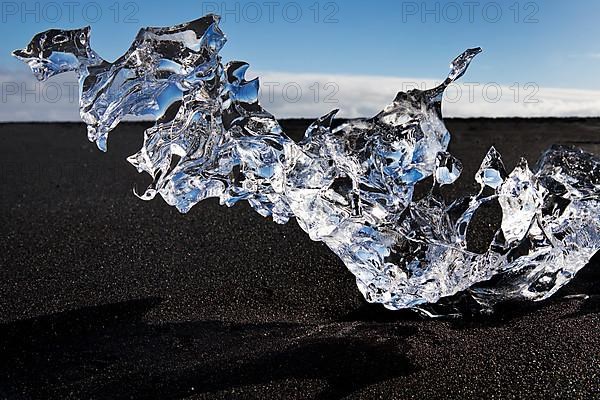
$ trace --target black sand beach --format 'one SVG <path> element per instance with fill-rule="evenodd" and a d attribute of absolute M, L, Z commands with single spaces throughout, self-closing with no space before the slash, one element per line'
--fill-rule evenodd
<path fill-rule="evenodd" d="M 312 242 L 294 221 L 282 227 L 260 216 L 243 203 L 229 209 L 207 200 L 183 216 L 159 199 L 145 203 L 132 194 L 134 184 L 141 191 L 149 181 L 124 160 L 140 148 L 144 124 L 123 124 L 111 134 L 108 153 L 103 154 L 88 142 L 83 124 L 4 124 L 0 126 L 0 398 L 15 399 L 228 398 L 539 399 L 600 399 L 600 272 L 598 256 L 552 300 L 535 304 L 506 305 L 491 317 L 479 316 L 431 321 L 411 312 L 393 312 L 365 302 L 355 286 L 353 276 L 323 244 Z M 475 119 L 446 121 L 453 136 L 451 150 L 462 161 L 466 170 L 450 196 L 475 190 L 473 176 L 490 145 L 496 145 L 510 170 L 522 155 L 534 164 L 542 151 L 553 143 L 570 144 L 600 154 L 600 119 Z M 484 244 L 497 221 L 485 209 L 477 225 L 477 240 Z M 298 138 L 310 121 L 290 120 L 282 122 L 290 136 Z M 565 295 L 590 294 L 589 298 L 565 299 Z"/>

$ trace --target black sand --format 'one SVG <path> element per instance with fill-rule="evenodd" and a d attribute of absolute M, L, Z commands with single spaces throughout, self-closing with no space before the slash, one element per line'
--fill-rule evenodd
<path fill-rule="evenodd" d="M 504 306 L 493 316 L 452 320 L 426 320 L 410 312 L 392 312 L 364 302 L 346 268 L 323 244 L 311 242 L 294 221 L 280 227 L 241 204 L 229 210 L 212 201 L 198 205 L 187 215 L 181 215 L 158 199 L 145 203 L 132 195 L 134 181 L 142 189 L 148 181 L 124 160 L 141 146 L 142 124 L 124 124 L 112 134 L 107 155 L 86 140 L 85 128 L 78 124 L 4 124 L 0 136 L 0 399 L 59 398 L 321 398 L 508 399 L 600 399 L 600 276 L 597 257 L 558 296 L 541 304 Z M 472 176 L 490 144 L 496 144 L 510 169 L 522 154 L 534 163 L 543 149 L 554 143 L 573 144 L 600 154 L 600 120 L 548 120 L 451 120 L 447 123 L 453 135 L 452 152 L 465 162 L 465 169 L 458 191 L 474 190 Z M 484 211 L 478 223 L 478 240 L 483 243 L 496 222 Z M 287 131 L 296 138 L 308 122 L 286 121 Z M 567 294 L 590 293 L 589 299 L 564 299 Z"/>

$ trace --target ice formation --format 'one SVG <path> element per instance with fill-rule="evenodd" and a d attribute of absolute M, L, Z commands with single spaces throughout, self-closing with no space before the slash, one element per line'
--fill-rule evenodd
<path fill-rule="evenodd" d="M 480 193 L 445 205 L 438 188 L 454 183 L 461 173 L 461 163 L 446 151 L 450 138 L 441 116 L 442 95 L 448 85 L 463 75 L 480 48 L 467 50 L 452 62 L 450 74 L 440 86 L 429 90 L 402 92 L 374 118 L 350 121 L 332 129 L 334 111 L 314 121 L 298 144 L 286 136 L 275 118 L 258 104 L 259 81 L 245 80 L 246 62 L 231 62 L 223 66 L 219 53 L 226 40 L 216 15 L 208 15 L 197 20 L 172 27 L 141 29 L 128 51 L 113 63 L 104 60 L 90 48 L 90 29 L 46 31 L 35 36 L 27 48 L 12 53 L 28 64 L 39 80 L 68 71 L 76 71 L 80 82 L 80 111 L 91 139 L 105 152 L 109 133 L 126 115 L 153 115 L 157 124 L 145 131 L 142 149 L 128 159 L 139 171 L 150 174 L 154 181 L 140 197 L 151 200 L 159 193 L 167 203 L 184 213 L 201 200 L 215 196 L 228 206 L 245 199 L 260 215 L 271 216 L 276 223 L 284 223 L 294 216 L 312 240 L 324 242 L 345 264 L 355 276 L 359 289 L 368 301 L 380 303 L 391 309 L 414 308 L 464 291 L 486 307 L 506 299 L 543 299 L 553 294 L 582 268 L 600 247 L 599 206 L 600 158 L 579 150 L 557 147 L 548 150 L 532 171 L 524 159 L 508 174 L 496 149 L 489 150 L 475 178 L 481 187 Z M 471 219 L 480 205 L 497 200 L 502 210 L 502 223 L 487 251 L 479 255 L 467 249 L 467 232 Z M 432 177 L 433 186 L 425 198 L 413 198 L 416 183 Z"/>

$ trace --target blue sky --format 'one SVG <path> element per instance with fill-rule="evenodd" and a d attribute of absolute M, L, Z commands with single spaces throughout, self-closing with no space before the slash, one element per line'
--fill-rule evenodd
<path fill-rule="evenodd" d="M 482 46 L 485 52 L 475 62 L 465 78 L 468 82 L 495 83 L 508 87 L 516 83 L 522 86 L 531 82 L 542 88 L 600 91 L 598 72 L 600 68 L 600 0 L 557 1 L 421 1 L 383 0 L 370 2 L 348 1 L 210 1 L 186 0 L 169 2 L 154 0 L 134 1 L 86 1 L 2 2 L 0 58 L 4 76 L 23 71 L 25 67 L 9 56 L 10 51 L 26 45 L 34 33 L 51 28 L 71 28 L 92 25 L 92 46 L 105 59 L 114 59 L 126 50 L 139 28 L 145 26 L 166 26 L 193 19 L 210 10 L 223 15 L 222 28 L 230 39 L 222 53 L 224 60 L 240 59 L 250 63 L 253 71 L 290 76 L 300 73 L 319 77 L 354 76 L 405 77 L 438 80 L 446 75 L 449 61 L 467 47 Z M 342 85 L 340 96 L 345 96 Z"/>

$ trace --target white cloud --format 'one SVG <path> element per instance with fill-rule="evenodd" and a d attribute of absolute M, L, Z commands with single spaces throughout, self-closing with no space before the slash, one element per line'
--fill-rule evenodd
<path fill-rule="evenodd" d="M 329 74 L 302 74 L 266 71 L 258 74 L 261 78 L 261 101 L 264 107 L 279 118 L 299 117 L 314 118 L 325 114 L 335 108 L 341 109 L 339 117 L 368 117 L 374 115 L 392 101 L 398 91 L 416 88 L 434 87 L 438 83 L 431 79 Z M 466 81 L 447 89 L 444 111 L 445 117 L 565 117 L 570 116 L 593 117 L 600 116 L 600 91 L 540 87 L 526 82 L 510 86 L 497 84 L 493 82 L 471 83 Z M 13 72 L 0 72 L 0 101 L 2 105 L 0 112 L 0 122 L 19 121 L 79 121 L 76 77 L 73 73 L 54 77 L 43 83 L 39 83 L 27 71 Z"/>
<path fill-rule="evenodd" d="M 440 83 L 430 79 L 405 78 L 351 75 L 297 74 L 270 72 L 260 73 L 263 84 L 262 105 L 275 115 L 283 118 L 287 117 L 320 116 L 335 108 L 341 108 L 340 116 L 352 118 L 374 115 L 392 101 L 398 91 L 416 88 L 430 88 Z M 465 82 L 451 85 L 446 91 L 443 109 L 445 117 L 559 117 L 578 116 L 595 117 L 600 116 L 600 91 L 540 87 L 534 83 L 525 82 L 508 86 L 490 82 Z M 302 96 L 296 101 L 297 87 L 301 88 Z M 332 97 L 336 102 L 327 103 Z M 319 97 L 314 98 L 319 88 Z"/>

